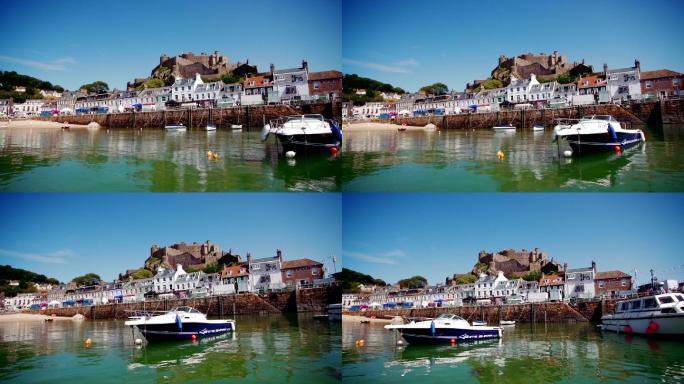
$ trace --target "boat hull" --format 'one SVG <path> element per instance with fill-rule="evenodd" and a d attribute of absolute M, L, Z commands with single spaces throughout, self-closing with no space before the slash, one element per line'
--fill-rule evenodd
<path fill-rule="evenodd" d="M 190 322 L 182 324 L 181 330 L 176 323 L 137 325 L 136 327 L 148 341 L 175 340 L 185 340 L 190 339 L 194 336 L 199 338 L 219 335 L 234 331 L 234 323 L 230 322 L 213 322 L 199 323 Z"/>
<path fill-rule="evenodd" d="M 275 134 L 277 137 L 283 148 L 284 152 L 290 151 L 301 152 L 328 152 L 332 147 L 339 149 L 341 144 L 337 139 L 333 133 L 324 133 L 326 134 L 292 135 Z"/>
<path fill-rule="evenodd" d="M 401 329 L 399 330 L 405 340 L 410 344 L 432 344 L 451 343 L 451 340 L 455 340 L 455 342 L 464 342 L 498 338 L 502 337 L 502 333 L 500 329 L 474 329 L 452 328 L 436 328 L 434 333 L 428 328 L 422 328 L 418 329 Z"/>
<path fill-rule="evenodd" d="M 616 132 L 617 140 L 614 139 L 610 134 L 606 133 L 586 134 L 566 136 L 566 140 L 567 140 L 574 153 L 580 154 L 583 153 L 591 153 L 605 151 L 614 151 L 616 146 L 623 148 L 627 148 L 636 145 L 642 141 L 642 133 L 638 131 L 636 132 Z"/>
<path fill-rule="evenodd" d="M 667 315 L 663 314 L 658 316 L 651 316 L 640 318 L 603 318 L 601 329 L 609 331 L 631 334 L 640 334 L 654 336 L 662 336 L 669 335 L 684 336 L 684 316 L 677 314 Z"/>

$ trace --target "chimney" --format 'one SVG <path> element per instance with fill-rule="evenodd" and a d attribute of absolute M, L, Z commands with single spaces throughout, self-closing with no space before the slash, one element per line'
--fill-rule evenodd
<path fill-rule="evenodd" d="M 275 70 L 275 66 L 272 62 L 270 65 L 270 70 L 271 74 L 273 74 Z"/>
<path fill-rule="evenodd" d="M 608 67 L 607 63 L 604 63 L 603 65 L 603 69 L 604 75 L 607 74 L 608 68 Z"/>
<path fill-rule="evenodd" d="M 279 248 L 278 250 L 277 248 L 276 255 L 281 263 L 282 265 L 282 252 Z"/>
<path fill-rule="evenodd" d="M 596 271 L 596 265 L 595 261 L 592 260 L 592 265 L 591 263 L 592 267 L 592 269 L 595 273 Z"/>
<path fill-rule="evenodd" d="M 302 68 L 306 70 L 307 72 L 308 70 L 308 63 L 306 59 L 303 59 L 302 62 Z"/>
<path fill-rule="evenodd" d="M 635 67 L 638 73 L 640 73 L 640 61 L 637 59 L 635 59 Z"/>
<path fill-rule="evenodd" d="M 248 267 L 250 263 L 251 265 L 251 260 L 252 258 L 250 253 L 248 251 L 246 256 L 248 265 Z"/>
<path fill-rule="evenodd" d="M 567 268 L 568 266 L 566 261 L 563 265 L 563 270 L 566 271 L 567 271 Z"/>

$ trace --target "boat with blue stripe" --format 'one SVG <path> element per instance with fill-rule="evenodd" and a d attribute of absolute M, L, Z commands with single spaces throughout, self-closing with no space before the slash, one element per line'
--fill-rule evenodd
<path fill-rule="evenodd" d="M 646 140 L 642 130 L 638 129 L 624 129 L 621 124 L 613 116 L 607 115 L 592 115 L 579 120 L 573 119 L 558 119 L 557 124 L 554 129 L 554 141 L 560 138 L 565 139 L 572 149 L 573 154 L 577 155 L 604 151 L 614 151 L 619 152 L 623 149 L 633 146 Z"/>
<path fill-rule="evenodd" d="M 385 326 L 385 329 L 394 329 L 401 333 L 402 337 L 410 344 L 425 344 L 458 343 L 500 338 L 503 336 L 503 329 L 499 327 L 472 325 L 462 318 L 453 314 L 443 314 L 434 319 L 397 325 L 395 324 Z"/>
<path fill-rule="evenodd" d="M 207 320 L 206 315 L 195 309 L 190 307 L 185 306 L 176 308 L 158 315 L 154 316 L 149 312 L 137 313 L 126 321 L 125 325 L 130 326 L 138 330 L 148 341 L 157 340 L 187 340 L 197 338 L 220 335 L 229 332 L 235 331 L 235 320 Z"/>

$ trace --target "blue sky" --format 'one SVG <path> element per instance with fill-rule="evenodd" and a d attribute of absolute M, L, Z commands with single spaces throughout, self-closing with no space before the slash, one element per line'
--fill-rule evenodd
<path fill-rule="evenodd" d="M 538 247 L 557 260 L 568 263 L 569 268 L 589 266 L 594 259 L 599 271 L 620 270 L 632 274 L 636 267 L 638 282 L 646 283 L 649 269 L 654 268 L 657 277 L 684 280 L 684 259 L 681 255 L 684 244 L 682 233 L 684 226 L 684 194 L 590 193 L 540 194 L 535 193 L 425 194 L 400 193 L 390 194 L 360 194 L 346 193 L 343 197 L 343 266 L 393 283 L 414 275 L 423 275 L 432 284 L 443 282 L 446 276 L 471 271 L 480 250 L 491 252 L 511 248 L 517 249 Z"/>
<path fill-rule="evenodd" d="M 684 2 L 668 0 L 618 0 L 596 1 L 580 0 L 567 2 L 549 1 L 451 1 L 379 0 L 375 1 L 343 0 L 343 71 L 369 77 L 415 92 L 424 85 L 440 82 L 446 83 L 450 88 L 462 91 L 467 82 L 488 77 L 496 65 L 500 53 L 510 57 L 524 53 L 550 53 L 557 50 L 572 62 L 585 59 L 585 63 L 594 65 L 595 70 L 601 70 L 604 62 L 612 69 L 633 66 L 635 57 L 640 59 L 642 70 L 669 69 L 684 73 L 684 31 L 681 27 L 681 16 L 684 12 Z"/>
<path fill-rule="evenodd" d="M 40 273 L 66 281 L 88 272 L 98 273 L 103 279 L 111 280 L 127 269 L 142 267 L 152 244 L 167 245 L 177 242 L 202 242 L 209 240 L 220 245 L 226 252 L 230 248 L 244 257 L 248 251 L 255 257 L 274 256 L 277 248 L 283 249 L 284 259 L 307 258 L 325 262 L 329 272 L 334 271 L 330 256 L 341 253 L 341 196 L 337 194 L 278 194 L 256 193 L 200 194 L 150 193 L 130 194 L 122 193 L 74 194 L 13 194 L 5 193 L 0 200 L 0 210 L 3 214 L 0 223 L 0 264 L 6 264 Z"/>
<path fill-rule="evenodd" d="M 154 66 L 158 64 L 160 54 L 165 53 L 171 56 L 188 51 L 196 53 L 218 51 L 228 56 L 231 62 L 250 60 L 250 64 L 257 64 L 260 71 L 268 70 L 270 62 L 281 68 L 300 66 L 302 58 L 307 58 L 311 70 L 341 69 L 341 4 L 339 0 L 281 0 L 244 2 L 211 0 L 201 2 L 187 1 L 145 1 L 123 0 L 111 2 L 76 0 L 64 1 L 6 0 L 2 4 L 2 21 L 0 25 L 0 70 L 13 70 L 74 89 L 85 83 L 103 79 L 112 87 L 123 88 L 131 79 L 149 76 Z"/>

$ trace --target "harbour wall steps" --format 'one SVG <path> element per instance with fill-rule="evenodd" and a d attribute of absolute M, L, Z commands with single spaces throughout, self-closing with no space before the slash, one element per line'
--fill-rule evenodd
<path fill-rule="evenodd" d="M 474 320 L 485 320 L 489 324 L 498 324 L 500 320 L 514 320 L 521 323 L 566 322 L 599 322 L 603 313 L 614 313 L 615 300 L 605 300 L 603 301 L 591 301 L 575 303 L 556 302 L 533 303 L 479 306 L 401 309 L 368 310 L 363 312 L 344 312 L 350 315 L 362 315 L 366 317 L 380 317 L 393 316 L 433 318 L 445 313 L 456 314 L 470 322 Z"/>
<path fill-rule="evenodd" d="M 202 298 L 195 298 L 156 300 L 147 300 L 143 302 L 106 304 L 80 307 L 54 308 L 38 311 L 28 311 L 33 313 L 70 317 L 80 313 L 89 319 L 125 319 L 130 315 L 128 311 L 166 311 L 179 306 L 190 306 L 210 316 L 228 316 L 238 314 L 258 314 L 292 312 L 310 312 L 325 313 L 328 304 L 339 303 L 341 299 L 341 292 L 340 287 L 322 287 L 269 293 L 265 294 L 257 294 L 253 293 L 213 296 Z"/>
<path fill-rule="evenodd" d="M 618 121 L 627 123 L 627 125 L 655 124 L 684 123 L 684 99 L 676 99 L 626 105 L 611 104 L 578 106 L 559 108 L 516 110 L 507 110 L 495 112 L 471 113 L 441 116 L 397 118 L 392 121 L 396 124 L 405 124 L 409 126 L 424 126 L 431 122 L 441 129 L 489 129 L 498 124 L 512 124 L 519 128 L 528 128 L 535 124 L 542 124 L 546 127 L 553 127 L 555 124 L 554 120 L 560 118 L 569 118 L 576 119 L 589 115 L 613 115 Z"/>
<path fill-rule="evenodd" d="M 139 112 L 104 114 L 93 114 L 66 116 L 36 117 L 36 119 L 71 124 L 81 124 L 85 125 L 94 122 L 105 128 L 163 129 L 167 125 L 171 124 L 182 123 L 187 127 L 205 127 L 210 121 L 220 129 L 231 129 L 231 124 L 241 124 L 245 127 L 261 127 L 270 120 L 281 116 L 305 114 L 321 114 L 327 118 L 341 121 L 342 106 L 340 102 L 321 103 L 297 105 L 279 105 L 245 106 L 226 108 L 199 108 L 180 110 L 169 110 L 149 112 Z"/>

